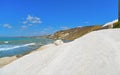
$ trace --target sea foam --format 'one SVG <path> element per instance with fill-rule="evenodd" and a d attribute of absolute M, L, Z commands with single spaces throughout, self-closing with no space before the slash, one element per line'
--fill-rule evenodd
<path fill-rule="evenodd" d="M 35 43 L 27 43 L 29 44 L 17 45 L 1 45 L 0 47 L 0 51 L 4 51 L 11 50 L 18 48 L 29 46 L 35 45 Z"/>

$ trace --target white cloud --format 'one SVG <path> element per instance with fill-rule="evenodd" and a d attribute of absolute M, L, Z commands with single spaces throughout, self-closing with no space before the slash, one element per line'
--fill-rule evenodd
<path fill-rule="evenodd" d="M 9 24 L 3 24 L 3 27 L 11 29 L 13 27 Z"/>
<path fill-rule="evenodd" d="M 83 22 L 86 24 L 90 23 L 86 21 L 87 22 Z"/>
<path fill-rule="evenodd" d="M 69 27 L 65 26 L 61 26 L 63 27 L 59 27 L 64 30 L 69 29 Z"/>
<path fill-rule="evenodd" d="M 23 26 L 20 28 L 25 29 L 27 28 L 27 26 Z"/>
<path fill-rule="evenodd" d="M 48 27 L 43 28 L 39 33 L 43 35 L 47 35 L 57 32 L 55 31 L 59 31 L 57 29 L 52 26 L 48 26 Z"/>
<path fill-rule="evenodd" d="M 52 28 L 54 27 L 50 26 L 45 28 L 44 27 L 43 31 L 47 31 L 48 32 L 54 29 Z"/>
<path fill-rule="evenodd" d="M 38 24 L 42 23 L 41 19 L 39 17 L 28 15 L 25 21 L 22 22 L 22 24 L 27 24 L 31 25 Z"/>
<path fill-rule="evenodd" d="M 84 26 L 78 26 L 76 27 L 82 28 Z"/>
<path fill-rule="evenodd" d="M 27 21 L 23 21 L 22 24 L 27 24 Z"/>
<path fill-rule="evenodd" d="M 28 26 L 33 26 L 33 24 L 28 24 Z"/>

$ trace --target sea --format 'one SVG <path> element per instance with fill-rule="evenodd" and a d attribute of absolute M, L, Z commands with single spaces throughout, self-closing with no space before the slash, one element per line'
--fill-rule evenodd
<path fill-rule="evenodd" d="M 16 55 L 20 55 L 31 52 L 32 51 L 37 49 L 41 46 L 52 43 L 52 42 L 55 40 L 46 38 L 40 37 L 3 37 L 5 38 L 0 38 L 0 58 L 3 57 L 13 56 Z"/>

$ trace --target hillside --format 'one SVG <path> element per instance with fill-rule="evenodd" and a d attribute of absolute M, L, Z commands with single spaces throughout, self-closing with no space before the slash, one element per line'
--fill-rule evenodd
<path fill-rule="evenodd" d="M 69 40 L 73 40 L 82 36 L 92 31 L 100 30 L 105 29 L 119 28 L 120 28 L 120 22 L 117 21 L 119 20 L 115 20 L 111 22 L 109 22 L 107 23 L 102 26 L 102 25 L 89 26 L 79 27 L 74 28 L 70 29 L 64 30 L 59 31 L 49 36 L 48 38 L 57 39 Z"/>
<path fill-rule="evenodd" d="M 50 36 L 49 37 L 49 38 L 56 39 L 70 40 L 73 40 L 88 33 L 92 31 L 98 30 L 101 29 L 102 26 L 87 26 L 83 27 L 79 27 L 66 30 L 62 30 L 57 32 Z"/>

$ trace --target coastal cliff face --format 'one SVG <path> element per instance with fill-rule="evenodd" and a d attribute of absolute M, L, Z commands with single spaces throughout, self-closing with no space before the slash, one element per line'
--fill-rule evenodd
<path fill-rule="evenodd" d="M 52 35 L 49 36 L 49 38 L 56 39 L 71 40 L 73 40 L 82 36 L 92 31 L 98 30 L 101 29 L 102 26 L 87 26 L 83 27 L 79 27 L 66 30 L 62 30 L 57 32 Z"/>

